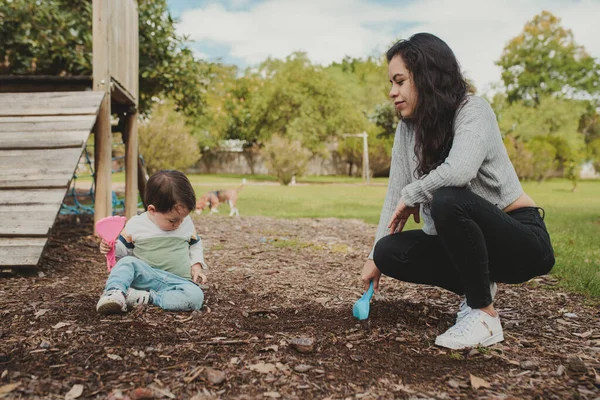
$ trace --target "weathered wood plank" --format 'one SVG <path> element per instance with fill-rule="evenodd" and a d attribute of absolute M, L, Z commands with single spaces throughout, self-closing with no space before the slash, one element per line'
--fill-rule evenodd
<path fill-rule="evenodd" d="M 0 216 L 3 220 L 0 226 L 0 235 L 4 236 L 15 235 L 21 235 L 44 236 L 48 234 L 53 224 L 58 212 L 58 207 L 53 211 L 47 211 L 40 213 L 36 212 L 24 211 L 18 218 L 14 217 L 13 218 L 7 213 L 3 211 L 0 211 Z"/>
<path fill-rule="evenodd" d="M 17 103 L 11 107 L 5 107 L 0 104 L 0 117 L 5 116 L 30 116 L 53 115 L 95 115 L 97 111 L 97 107 L 93 106 L 81 107 L 61 107 L 55 104 L 51 107 L 43 107 L 39 106 L 34 108 L 32 107 L 20 107 Z"/>
<path fill-rule="evenodd" d="M 58 210 L 66 193 L 66 189 L 58 188 L 55 189 L 10 190 L 0 190 L 0 211 L 2 211 L 4 205 L 19 205 L 42 204 L 54 205 L 55 209 Z"/>
<path fill-rule="evenodd" d="M 49 123 L 58 122 L 66 122 L 85 121 L 92 122 L 95 120 L 95 116 L 91 115 L 44 115 L 40 116 L 8 116 L 0 117 L 0 128 L 2 124 L 17 123 L 40 123 L 51 122 Z"/>
<path fill-rule="evenodd" d="M 60 121 L 54 122 L 22 122 L 0 123 L 0 139 L 5 132 L 23 132 L 27 131 L 32 132 L 46 132 L 69 131 L 77 131 L 86 130 L 91 131 L 95 121 L 95 117 L 91 120 Z"/>
<path fill-rule="evenodd" d="M 18 102 L 37 102 L 43 104 L 47 104 L 50 102 L 72 102 L 75 98 L 84 101 L 91 99 L 98 103 L 102 100 L 103 95 L 98 92 L 90 91 L 66 91 L 64 92 L 30 92 L 8 93 L 0 93 L 0 104 Z"/>
<path fill-rule="evenodd" d="M 0 149 L 27 149 L 44 148 L 48 149 L 55 148 L 66 148 L 71 147 L 82 148 L 84 144 L 87 140 L 90 133 L 89 130 L 83 130 L 81 131 L 66 131 L 44 132 L 32 131 L 34 132 L 6 132 L 0 133 Z"/>
<path fill-rule="evenodd" d="M 0 150 L 0 188 L 7 189 L 5 188 L 63 187 L 66 189 L 80 158 L 82 152 L 80 148 L 69 148 L 67 149 L 29 150 Z"/>
<path fill-rule="evenodd" d="M 40 258 L 47 240 L 46 238 L 0 238 L 0 265 L 7 267 L 16 266 L 36 266 Z"/>
<path fill-rule="evenodd" d="M 78 148 L 68 148 L 64 149 L 36 149 L 0 150 L 0 171 L 11 170 L 16 173 L 21 169 L 39 168 L 71 169 L 74 171 L 77 164 L 82 153 L 82 149 Z"/>

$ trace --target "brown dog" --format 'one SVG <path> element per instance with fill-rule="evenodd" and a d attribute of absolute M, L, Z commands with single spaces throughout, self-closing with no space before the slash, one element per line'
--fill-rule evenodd
<path fill-rule="evenodd" d="M 238 198 L 239 192 L 245 184 L 247 180 L 243 179 L 242 185 L 235 189 L 221 190 L 213 191 L 206 193 L 200 197 L 196 203 L 196 214 L 201 214 L 203 210 L 207 207 L 213 212 L 215 213 L 219 212 L 218 208 L 221 203 L 227 203 L 230 207 L 230 212 L 229 216 L 238 215 L 239 217 L 239 212 L 236 206 Z"/>

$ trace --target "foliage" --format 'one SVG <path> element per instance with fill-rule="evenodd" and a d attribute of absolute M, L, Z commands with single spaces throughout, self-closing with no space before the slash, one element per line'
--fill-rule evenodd
<path fill-rule="evenodd" d="M 534 176 L 533 163 L 533 155 L 527 148 L 524 142 L 520 139 L 509 134 L 504 137 L 504 143 L 509 157 L 517 174 L 520 179 L 530 179 Z"/>
<path fill-rule="evenodd" d="M 377 135 L 380 130 L 373 126 L 371 130 L 368 134 L 368 147 L 370 174 L 372 176 L 379 176 L 388 175 L 391 161 L 391 152 L 394 140 L 394 136 Z M 358 137 L 349 137 L 338 141 L 337 152 L 341 159 L 349 165 L 348 174 L 351 175 L 354 165 L 357 166 L 356 172 L 362 176 L 363 162 L 363 139 Z"/>
<path fill-rule="evenodd" d="M 150 174 L 163 169 L 170 169 L 183 170 L 195 164 L 201 157 L 197 141 L 191 134 L 189 128 L 180 114 L 175 111 L 172 103 L 156 104 L 150 119 L 139 125 L 139 148 L 145 159 L 147 169 Z"/>
<path fill-rule="evenodd" d="M 92 11 L 91 2 L 73 2 L 69 0 L 52 0 L 44 1 L 15 0 L 0 2 L 0 61 L 0 74 L 35 74 L 58 75 L 91 75 Z"/>
<path fill-rule="evenodd" d="M 262 141 L 267 141 L 276 134 L 301 142 L 303 146 L 316 153 L 324 150 L 324 144 L 329 140 L 343 133 L 351 133 L 363 131 L 366 124 L 366 118 L 358 113 L 349 98 L 345 95 L 342 87 L 319 67 L 312 65 L 305 53 L 295 53 L 283 60 L 268 59 L 259 66 L 258 74 L 264 78 L 264 84 L 252 103 L 251 116 L 257 138 Z"/>
<path fill-rule="evenodd" d="M 292 176 L 302 176 L 304 172 L 311 155 L 310 151 L 304 148 L 298 140 L 291 140 L 278 135 L 274 135 L 264 149 L 265 162 L 267 167 L 271 173 L 277 176 L 279 182 L 287 186 L 292 180 Z"/>
<path fill-rule="evenodd" d="M 509 149 L 511 143 L 506 144 L 509 155 L 513 152 L 511 158 L 519 175 L 524 178 L 535 179 L 542 179 L 548 176 L 551 164 L 563 170 L 572 162 L 576 164 L 582 162 L 585 146 L 585 137 L 578 129 L 579 121 L 585 110 L 585 103 L 581 101 L 570 100 L 544 96 L 540 100 L 540 104 L 536 106 L 525 101 L 516 102 L 503 107 L 499 117 L 499 126 L 502 133 L 518 140 L 513 144 L 514 150 Z M 543 154 L 547 155 L 554 154 L 554 160 L 542 161 Z M 526 165 L 530 162 L 534 170 L 530 171 Z M 526 148 L 519 148 L 520 143 L 524 143 Z M 548 145 L 554 146 L 554 151 L 550 150 Z"/>
<path fill-rule="evenodd" d="M 526 147 L 531 155 L 531 163 L 532 170 L 530 178 L 541 181 L 549 177 L 556 169 L 556 156 L 557 150 L 545 137 L 539 136 L 528 142 Z"/>
<path fill-rule="evenodd" d="M 596 138 L 587 145 L 587 159 L 593 162 L 594 169 L 598 172 L 600 172 L 600 138 Z"/>
<path fill-rule="evenodd" d="M 395 134 L 396 128 L 400 120 L 398 113 L 395 109 L 392 103 L 388 102 L 375 105 L 369 119 L 373 123 L 381 130 L 381 134 L 393 138 Z"/>
<path fill-rule="evenodd" d="M 540 100 L 544 95 L 559 94 L 572 95 L 579 92 L 591 94 L 600 92 L 599 78 L 600 74 L 600 65 L 586 52 L 584 48 L 576 43 L 571 30 L 563 28 L 560 24 L 560 19 L 547 11 L 543 11 L 525 25 L 523 32 L 509 42 L 496 64 L 502 68 L 502 79 L 507 89 L 508 99 L 510 103 L 522 100 L 532 100 L 539 104 Z"/>
<path fill-rule="evenodd" d="M 92 1 L 50 0 L 41 1 L 13 0 L 0 2 L 0 60 L 4 60 L 0 67 L 0 74 L 72 76 L 76 75 L 92 75 Z M 175 100 L 176 107 L 192 118 L 201 115 L 204 103 L 203 96 L 208 84 L 205 64 L 195 60 L 190 49 L 185 46 L 185 38 L 175 32 L 175 23 L 168 11 L 166 0 L 139 0 L 139 45 L 140 109 L 143 114 L 150 111 L 153 96 L 167 96 Z"/>

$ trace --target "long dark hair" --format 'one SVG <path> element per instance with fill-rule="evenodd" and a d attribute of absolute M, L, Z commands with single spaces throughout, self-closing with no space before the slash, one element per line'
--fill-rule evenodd
<path fill-rule="evenodd" d="M 415 150 L 418 162 L 416 172 L 418 177 L 429 173 L 444 161 L 450 150 L 454 136 L 453 123 L 456 112 L 465 100 L 468 89 L 468 85 L 461 72 L 459 64 L 453 52 L 447 44 L 439 38 L 431 34 L 425 33 L 419 33 L 412 36 L 407 40 L 401 40 L 394 44 L 386 53 L 388 63 L 396 56 L 400 56 L 411 74 L 417 94 L 417 100 L 409 122 L 414 125 L 415 135 Z"/>

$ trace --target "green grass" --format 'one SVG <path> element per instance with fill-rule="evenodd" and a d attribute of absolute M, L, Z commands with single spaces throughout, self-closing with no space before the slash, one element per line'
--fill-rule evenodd
<path fill-rule="evenodd" d="M 537 204 L 546 210 L 546 223 L 550 232 L 555 250 L 557 262 L 552 272 L 553 276 L 559 277 L 562 285 L 569 290 L 600 297 L 600 181 L 582 181 L 575 193 L 571 192 L 571 183 L 564 180 L 552 180 L 543 183 L 527 182 L 523 184 L 525 191 L 534 198 Z M 308 184 L 284 187 L 271 184 L 265 179 L 263 185 L 248 185 L 241 191 L 238 207 L 242 215 L 253 216 L 267 216 L 283 218 L 354 218 L 373 224 L 377 223 L 387 188 L 385 179 L 378 179 L 374 185 L 363 185 L 358 178 L 352 186 L 352 178 L 338 177 L 314 177 L 315 184 Z M 238 186 L 243 175 L 189 175 L 198 194 L 211 190 Z M 418 227 L 414 222 L 410 221 L 405 229 L 414 229 Z M 228 215 L 228 206 L 223 206 L 220 216 Z M 248 181 L 259 182 L 252 177 L 247 177 Z"/>
<path fill-rule="evenodd" d="M 600 297 L 600 181 L 585 181 L 580 183 L 576 192 L 571 192 L 571 183 L 567 181 L 554 180 L 542 183 L 524 183 L 524 190 L 533 197 L 538 205 L 544 208 L 546 212 L 546 224 L 551 236 L 557 261 L 552 274 L 560 278 L 563 285 L 571 290 Z"/>
<path fill-rule="evenodd" d="M 361 179 L 342 176 L 322 176 L 308 177 L 298 180 L 299 185 L 286 187 L 277 185 L 274 177 L 261 175 L 215 174 L 189 174 L 190 179 L 198 195 L 208 191 L 238 187 L 244 177 L 250 183 L 242 189 L 238 205 L 242 215 L 287 218 L 356 218 L 372 224 L 377 224 L 387 187 L 387 178 L 375 178 L 370 185 L 363 184 Z M 537 204 L 546 210 L 546 223 L 550 232 L 555 250 L 557 262 L 551 274 L 560 278 L 562 286 L 570 290 L 600 297 L 600 180 L 580 182 L 576 192 L 571 192 L 571 182 L 564 180 L 552 180 L 543 183 L 527 182 L 523 184 L 525 191 L 534 198 Z M 113 182 L 124 182 L 124 173 L 117 173 L 113 175 Z M 410 220 L 405 229 L 414 229 L 420 227 Z M 223 206 L 221 216 L 228 215 L 228 206 Z M 280 246 L 299 246 L 296 242 Z"/>

